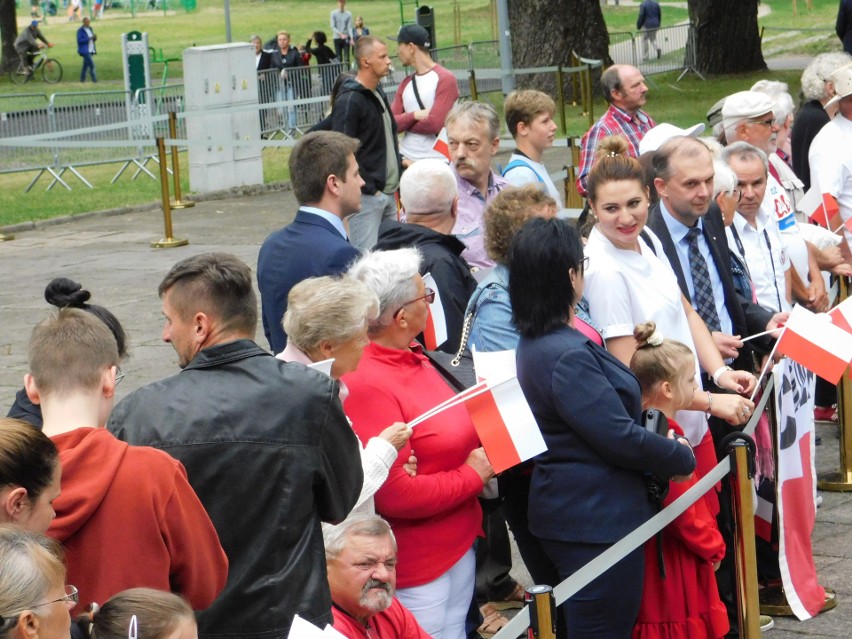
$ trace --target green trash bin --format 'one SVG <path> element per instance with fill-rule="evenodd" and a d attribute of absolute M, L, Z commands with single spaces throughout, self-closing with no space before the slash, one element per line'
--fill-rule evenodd
<path fill-rule="evenodd" d="M 181 0 L 181 3 L 186 12 L 190 12 L 195 11 L 197 7 L 197 0 Z"/>

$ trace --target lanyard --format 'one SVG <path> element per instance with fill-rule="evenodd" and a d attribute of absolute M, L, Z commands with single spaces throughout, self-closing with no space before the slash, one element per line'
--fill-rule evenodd
<path fill-rule="evenodd" d="M 780 293 L 777 284 L 777 276 L 772 253 L 772 246 L 766 229 L 763 228 L 763 236 L 769 253 L 770 263 L 772 268 L 773 278 L 773 283 L 776 293 L 779 313 L 783 308 L 781 302 Z M 739 252 L 742 258 L 743 265 L 749 278 L 753 280 L 750 275 L 747 263 L 744 247 L 735 226 L 732 224 L 730 228 Z"/>

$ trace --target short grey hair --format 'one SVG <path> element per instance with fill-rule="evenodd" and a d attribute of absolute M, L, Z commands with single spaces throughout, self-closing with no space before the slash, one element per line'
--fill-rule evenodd
<path fill-rule="evenodd" d="M 779 126 L 783 126 L 789 117 L 795 113 L 795 105 L 792 97 L 789 92 L 789 87 L 787 83 L 773 80 L 768 80 L 764 79 L 757 82 L 751 87 L 750 91 L 760 92 L 769 96 L 774 102 L 773 115 Z"/>
<path fill-rule="evenodd" d="M 720 193 L 724 193 L 728 195 L 732 195 L 737 186 L 738 182 L 737 176 L 729 166 L 720 159 L 714 160 L 714 181 L 713 198 L 715 199 Z"/>
<path fill-rule="evenodd" d="M 450 111 L 445 118 L 445 126 L 448 128 L 460 120 L 472 121 L 479 123 L 485 123 L 488 127 L 490 141 L 500 136 L 500 120 L 496 111 L 492 105 L 486 102 L 474 101 L 458 102 Z"/>
<path fill-rule="evenodd" d="M 261 38 L 258 34 L 255 34 L 251 36 L 249 40 L 251 42 L 258 41 L 262 43 L 262 39 Z"/>
<path fill-rule="evenodd" d="M 830 80 L 831 73 L 840 68 L 852 63 L 852 56 L 842 51 L 819 54 L 804 70 L 801 77 L 801 87 L 802 93 L 807 100 L 816 100 L 823 101 L 829 99 L 826 89 L 826 82 Z"/>
<path fill-rule="evenodd" d="M 621 91 L 623 87 L 620 75 L 620 69 L 622 65 L 614 64 L 603 71 L 600 78 L 600 82 L 604 97 L 608 104 L 612 104 L 612 92 L 616 90 Z"/>
<path fill-rule="evenodd" d="M 389 536 L 395 552 L 398 548 L 395 537 L 388 522 L 377 515 L 365 514 L 357 514 L 349 517 L 337 526 L 326 526 L 323 530 L 323 536 L 326 558 L 333 558 L 339 555 L 345 548 L 349 537 L 353 536 L 380 537 Z"/>
<path fill-rule="evenodd" d="M 289 293 L 287 310 L 283 318 L 283 327 L 289 341 L 303 352 L 308 353 L 319 347 L 322 342 L 327 341 L 336 346 L 352 339 L 367 328 L 369 322 L 378 316 L 379 303 L 376 295 L 361 282 L 351 277 L 345 276 L 338 278 L 325 276 L 306 279 L 295 285 Z"/>
<path fill-rule="evenodd" d="M 757 158 L 762 162 L 765 171 L 768 175 L 769 168 L 767 155 L 759 148 L 743 141 L 739 141 L 725 147 L 722 153 L 722 159 L 730 166 L 732 157 L 744 161 L 748 161 Z"/>
<path fill-rule="evenodd" d="M 379 298 L 379 316 L 370 322 L 368 332 L 373 335 L 380 332 L 391 323 L 393 314 L 416 295 L 418 289 L 413 278 L 418 275 L 422 258 L 418 248 L 404 248 L 388 251 L 375 251 L 367 253 L 352 266 L 347 274 L 362 282 Z"/>
<path fill-rule="evenodd" d="M 458 194 L 457 180 L 449 166 L 445 161 L 438 159 L 423 159 L 413 163 L 402 175 L 400 182 L 400 198 L 406 214 L 417 215 L 442 214 L 449 214 L 454 200 Z"/>
<path fill-rule="evenodd" d="M 64 585 L 66 571 L 62 561 L 62 550 L 58 543 L 40 534 L 29 532 L 13 525 L 2 525 L 0 529 L 0 593 L 0 615 L 4 622 L 44 601 L 49 590 L 59 582 Z M 4 635 L 10 629 L 0 622 L 0 635 Z"/>

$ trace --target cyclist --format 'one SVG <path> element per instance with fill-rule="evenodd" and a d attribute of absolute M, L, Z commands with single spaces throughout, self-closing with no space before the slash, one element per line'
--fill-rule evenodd
<path fill-rule="evenodd" d="M 27 74 L 32 72 L 33 55 L 46 46 L 53 46 L 45 37 L 38 27 L 38 20 L 32 20 L 29 26 L 23 30 L 13 44 L 22 64 L 25 66 Z"/>

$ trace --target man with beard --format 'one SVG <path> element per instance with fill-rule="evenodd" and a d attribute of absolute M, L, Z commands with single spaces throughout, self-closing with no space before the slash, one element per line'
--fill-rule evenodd
<path fill-rule="evenodd" d="M 397 544 L 389 525 L 384 519 L 374 515 L 358 515 L 348 519 L 338 526 L 325 528 L 324 536 L 328 581 L 330 586 L 335 630 L 351 639 L 379 637 L 383 639 L 430 639 L 411 613 L 394 595 L 396 587 Z"/>
<path fill-rule="evenodd" d="M 452 166 L 457 177 L 459 198 L 457 221 L 452 231 L 466 246 L 462 256 L 472 268 L 491 268 L 495 263 L 487 256 L 484 246 L 484 236 L 483 217 L 486 206 L 509 182 L 491 169 L 491 159 L 498 152 L 500 128 L 499 118 L 492 105 L 482 102 L 470 101 L 457 104 L 448 114 L 445 123 L 447 130 Z"/>

